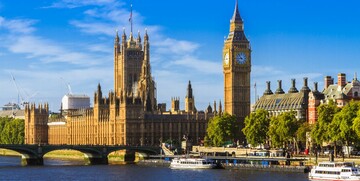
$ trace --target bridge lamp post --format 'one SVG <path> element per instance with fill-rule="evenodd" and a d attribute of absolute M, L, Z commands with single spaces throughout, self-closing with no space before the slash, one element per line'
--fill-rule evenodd
<path fill-rule="evenodd" d="M 41 139 L 40 135 L 37 135 L 38 143 L 39 147 L 41 144 Z"/>
<path fill-rule="evenodd" d="M 162 157 L 162 137 L 159 138 L 160 146 L 160 154 Z"/>
<path fill-rule="evenodd" d="M 161 148 L 162 146 L 162 137 L 159 138 L 160 146 Z"/>

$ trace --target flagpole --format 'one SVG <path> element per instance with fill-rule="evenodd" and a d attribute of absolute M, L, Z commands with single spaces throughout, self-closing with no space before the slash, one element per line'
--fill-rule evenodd
<path fill-rule="evenodd" d="M 257 91 L 256 82 L 254 83 L 255 95 L 255 104 L 257 100 Z"/>
<path fill-rule="evenodd" d="M 133 31 L 133 25 L 132 12 L 132 3 L 131 5 L 131 16 L 130 14 L 131 18 L 130 16 L 131 20 L 130 18 L 131 28 L 131 35 Z"/>

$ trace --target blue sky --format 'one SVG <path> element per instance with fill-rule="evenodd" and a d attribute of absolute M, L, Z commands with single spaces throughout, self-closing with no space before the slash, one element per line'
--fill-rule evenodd
<path fill-rule="evenodd" d="M 67 83 L 71 85 L 73 93 L 90 95 L 91 99 L 99 82 L 105 94 L 113 89 L 113 39 L 117 28 L 120 32 L 124 27 L 129 36 L 130 26 L 128 21 L 130 13 L 130 1 L 110 0 L 53 0 L 37 1 L 1 0 L 0 8 L 0 105 L 17 101 L 18 94 L 10 74 L 13 74 L 25 100 L 38 103 L 49 102 L 52 112 L 59 109 L 62 96 L 68 92 Z M 353 0 L 342 2 L 331 0 L 312 1 L 308 0 L 295 1 L 281 0 L 267 1 L 263 0 L 243 1 L 239 0 L 240 13 L 245 23 L 245 32 L 252 45 L 252 84 L 257 83 L 257 95 L 261 96 L 265 88 L 265 81 L 271 81 L 273 92 L 277 86 L 276 80 L 283 79 L 283 90 L 288 91 L 292 77 L 297 80 L 297 88 L 300 89 L 303 83 L 302 77 L 309 77 L 309 85 L 312 89 L 314 80 L 319 82 L 319 89 L 323 90 L 323 76 L 330 75 L 336 78 L 338 72 L 346 73 L 348 81 L 352 79 L 355 72 L 359 72 L 360 62 L 360 25 L 358 21 L 360 17 L 360 2 Z M 146 27 L 150 36 L 152 73 L 157 83 L 157 94 L 158 102 L 166 102 L 169 110 L 171 97 L 180 97 L 182 109 L 188 80 L 192 81 L 196 104 L 199 111 L 205 109 L 209 103 L 223 98 L 222 50 L 224 38 L 229 33 L 229 21 L 233 13 L 235 0 L 219 1 L 144 1 L 132 0 L 133 8 L 134 32 L 140 31 L 142 36 Z M 252 103 L 255 96 L 252 88 Z"/>

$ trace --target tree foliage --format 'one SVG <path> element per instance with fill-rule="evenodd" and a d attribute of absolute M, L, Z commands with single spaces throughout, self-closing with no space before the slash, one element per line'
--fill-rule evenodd
<path fill-rule="evenodd" d="M 306 142 L 306 133 L 311 131 L 312 128 L 310 124 L 306 122 L 305 122 L 301 124 L 298 129 L 296 133 L 296 139 L 299 141 Z"/>
<path fill-rule="evenodd" d="M 269 138 L 270 137 L 272 145 L 276 147 L 283 147 L 287 141 L 294 140 L 292 139 L 296 137 L 296 131 L 298 130 L 299 126 L 300 125 L 295 116 L 295 112 L 291 111 L 293 112 L 286 112 L 280 114 L 280 115 L 271 118 L 270 125 L 268 133 Z"/>
<path fill-rule="evenodd" d="M 261 144 L 264 144 L 267 138 L 267 133 L 269 129 L 270 121 L 267 111 L 263 109 L 259 109 L 252 113 L 248 116 L 245 119 L 245 126 L 242 130 L 242 131 L 246 137 L 248 143 L 252 145 L 253 146 L 257 146 Z"/>
<path fill-rule="evenodd" d="M 356 114 L 359 110 L 360 106 L 358 102 L 350 101 L 347 105 L 343 107 L 341 111 L 337 114 L 334 121 L 335 125 L 339 127 L 335 130 L 338 130 L 336 137 L 334 131 L 331 136 L 335 136 L 335 139 L 337 138 L 338 140 L 331 140 L 334 141 L 334 142 L 340 140 L 345 142 L 346 146 L 349 146 L 350 141 L 351 142 L 355 142 L 357 138 L 355 132 L 353 128 L 353 123 L 357 116 Z M 349 152 L 348 155 L 350 155 Z"/>
<path fill-rule="evenodd" d="M 329 127 L 333 120 L 335 115 L 339 110 L 335 104 L 331 99 L 328 104 L 322 104 L 317 108 L 318 114 L 318 119 L 314 127 L 311 132 L 311 136 L 314 142 L 320 145 L 324 142 L 329 141 L 330 141 L 331 135 L 330 137 L 329 131 L 330 127 Z M 336 127 L 332 127 L 335 133 L 336 131 Z M 334 126 L 336 125 L 331 125 Z"/>
<path fill-rule="evenodd" d="M 357 116 L 354 120 L 353 125 L 352 127 L 357 136 L 360 138 L 360 110 L 357 111 Z"/>
<path fill-rule="evenodd" d="M 356 134 L 353 128 L 353 122 L 357 116 L 356 112 L 357 113 L 360 107 L 359 103 L 358 102 L 350 101 L 347 105 L 343 107 L 341 111 L 339 112 L 340 126 L 340 138 L 346 142 L 346 145 L 348 145 L 348 143 L 356 141 L 357 137 L 356 138 Z"/>
<path fill-rule="evenodd" d="M 23 144 L 24 142 L 24 120 L 22 119 L 16 119 L 8 117 L 0 117 L 0 143 L 3 144 Z"/>
<path fill-rule="evenodd" d="M 209 120 L 209 123 L 207 129 L 207 134 L 205 138 L 205 145 L 208 146 L 223 146 L 226 141 L 235 141 L 235 140 L 239 135 L 239 123 L 236 118 L 236 117 L 226 113 L 220 116 L 216 116 L 213 118 Z"/>

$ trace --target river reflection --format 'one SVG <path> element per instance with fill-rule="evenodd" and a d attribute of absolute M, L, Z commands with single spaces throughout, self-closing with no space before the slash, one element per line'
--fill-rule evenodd
<path fill-rule="evenodd" d="M 188 181 L 193 180 L 198 180 L 202 181 L 215 180 L 225 181 L 229 180 L 252 181 L 303 181 L 307 180 L 307 174 L 301 173 L 291 173 L 273 172 L 241 170 L 227 170 L 223 169 L 201 170 L 173 170 L 166 167 L 151 167 L 135 165 L 103 165 L 85 166 L 83 162 L 79 161 L 60 160 L 48 159 L 44 160 L 44 166 L 21 166 L 20 161 L 21 161 L 20 157 L 0 157 L 0 180 L 72 180 L 126 180 L 153 181 L 172 180 L 184 180 Z"/>

